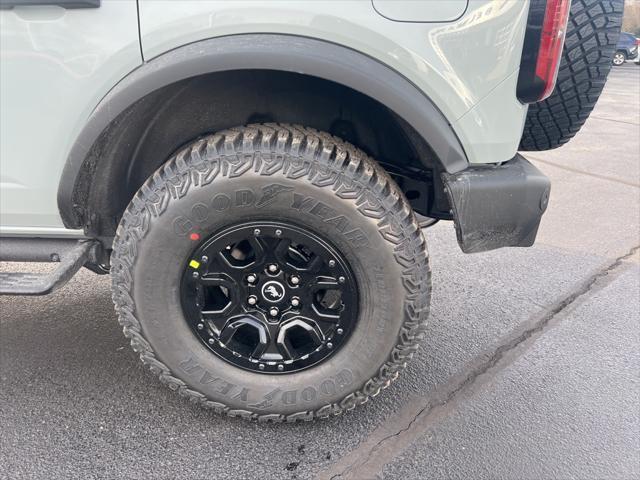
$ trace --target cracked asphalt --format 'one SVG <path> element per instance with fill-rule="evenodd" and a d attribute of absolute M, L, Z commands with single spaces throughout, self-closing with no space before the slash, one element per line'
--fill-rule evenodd
<path fill-rule="evenodd" d="M 587 479 L 640 477 L 640 118 L 640 68 L 629 63 L 614 70 L 596 110 L 577 137 L 561 149 L 526 155 L 552 179 L 552 197 L 535 247 L 466 255 L 459 252 L 452 224 L 442 222 L 427 230 L 433 271 L 433 306 L 427 340 L 402 376 L 373 401 L 341 417 L 305 424 L 263 425 L 217 416 L 174 395 L 141 365 L 119 329 L 110 298 L 109 279 L 84 270 L 56 294 L 43 298 L 0 297 L 0 478 L 158 478 L 391 479 L 424 478 Z M 2 264 L 2 270 L 20 266 Z"/>

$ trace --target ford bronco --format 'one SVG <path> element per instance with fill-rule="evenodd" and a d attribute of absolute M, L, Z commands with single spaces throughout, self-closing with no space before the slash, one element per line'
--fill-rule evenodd
<path fill-rule="evenodd" d="M 532 245 L 550 194 L 549 180 L 517 152 L 558 148 L 578 132 L 597 100 L 611 66 L 621 22 L 623 0 L 412 0 L 298 1 L 0 0 L 1 62 L 0 260 L 26 262 L 59 262 L 53 273 L 0 272 L 0 294 L 42 296 L 62 286 L 82 267 L 111 276 L 114 305 L 123 330 L 143 362 L 171 388 L 192 401 L 225 414 L 267 421 L 305 420 L 339 414 L 373 398 L 399 375 L 425 335 L 431 290 L 429 260 L 422 230 L 437 220 L 452 221 L 460 248 L 466 253 Z"/>

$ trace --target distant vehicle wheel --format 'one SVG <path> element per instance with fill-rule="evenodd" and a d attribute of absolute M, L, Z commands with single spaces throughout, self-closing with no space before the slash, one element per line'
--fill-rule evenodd
<path fill-rule="evenodd" d="M 529 106 L 520 147 L 524 151 L 540 151 L 554 149 L 566 143 L 576 135 L 591 113 L 603 89 L 610 70 L 621 27 L 624 0 L 572 0 L 563 54 L 559 70 L 556 87 L 550 97 L 543 101 Z"/>
<path fill-rule="evenodd" d="M 369 400 L 392 382 L 416 349 L 424 331 L 430 295 L 430 277 L 425 240 L 405 198 L 391 178 L 376 163 L 354 147 L 327 134 L 301 127 L 278 125 L 255 125 L 231 129 L 199 140 L 176 154 L 141 187 L 120 221 L 112 255 L 113 294 L 120 321 L 136 352 L 165 383 L 189 399 L 228 415 L 275 421 L 307 420 L 341 413 Z"/>
<path fill-rule="evenodd" d="M 614 55 L 613 59 L 612 61 L 614 65 L 619 66 L 625 63 L 627 58 L 625 53 L 621 51 L 617 51 Z"/>

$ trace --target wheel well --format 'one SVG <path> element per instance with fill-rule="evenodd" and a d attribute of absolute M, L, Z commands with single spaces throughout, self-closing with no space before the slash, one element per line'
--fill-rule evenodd
<path fill-rule="evenodd" d="M 79 218 L 84 219 L 85 230 L 92 236 L 113 236 L 122 213 L 137 190 L 150 175 L 184 145 L 204 135 L 232 127 L 252 123 L 275 122 L 299 124 L 329 132 L 353 144 L 381 163 L 394 177 L 419 213 L 447 219 L 449 205 L 442 191 L 441 176 L 442 166 L 430 147 L 412 127 L 379 102 L 346 86 L 327 80 L 303 74 L 271 70 L 240 70 L 205 74 L 179 81 L 155 91 L 133 104 L 109 124 L 92 147 L 82 167 L 73 191 L 73 204 Z"/>

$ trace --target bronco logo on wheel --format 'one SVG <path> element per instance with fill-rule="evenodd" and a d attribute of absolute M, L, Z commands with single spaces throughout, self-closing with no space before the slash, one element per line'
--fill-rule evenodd
<path fill-rule="evenodd" d="M 285 294 L 285 290 L 282 284 L 276 281 L 268 281 L 263 285 L 262 290 L 262 296 L 268 301 L 272 302 L 276 302 L 281 301 Z"/>

